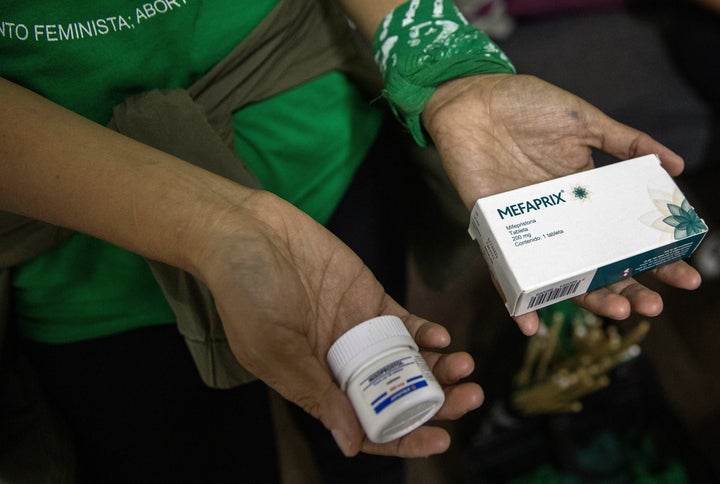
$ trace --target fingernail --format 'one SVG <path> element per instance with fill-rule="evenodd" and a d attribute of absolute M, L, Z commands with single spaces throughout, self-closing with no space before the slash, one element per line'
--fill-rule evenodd
<path fill-rule="evenodd" d="M 346 457 L 351 457 L 351 442 L 347 437 L 344 432 L 338 429 L 332 429 L 331 433 L 336 443 L 340 449 Z"/>

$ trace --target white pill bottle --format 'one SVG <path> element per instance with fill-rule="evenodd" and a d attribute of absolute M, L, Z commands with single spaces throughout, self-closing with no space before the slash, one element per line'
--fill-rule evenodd
<path fill-rule="evenodd" d="M 383 443 L 402 437 L 427 421 L 439 410 L 444 401 L 444 393 L 419 351 L 418 347 L 400 319 L 394 316 L 380 316 L 361 323 L 343 334 L 331 347 L 327 355 L 327 361 L 338 383 L 348 396 L 368 438 L 375 443 Z"/>

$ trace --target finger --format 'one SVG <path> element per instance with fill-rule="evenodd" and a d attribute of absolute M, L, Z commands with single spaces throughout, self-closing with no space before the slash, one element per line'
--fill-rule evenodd
<path fill-rule="evenodd" d="M 366 439 L 362 447 L 362 451 L 369 454 L 396 456 L 405 458 L 424 457 L 443 453 L 449 448 L 451 440 L 448 432 L 440 427 L 429 425 L 423 425 L 414 431 L 399 439 L 383 444 L 374 443 Z"/>
<path fill-rule="evenodd" d="M 468 382 L 457 385 L 452 385 L 445 388 L 445 401 L 440 409 L 433 418 L 433 420 L 456 420 L 481 406 L 484 400 L 484 394 L 482 388 L 477 383 L 471 382 Z"/>
<path fill-rule="evenodd" d="M 297 360 L 300 364 L 290 365 L 282 365 L 282 372 L 265 372 L 258 376 L 287 399 L 298 405 L 315 418 L 321 421 L 325 427 L 329 430 L 343 454 L 347 456 L 356 455 L 360 450 L 365 435 L 349 399 L 333 380 L 328 369 L 315 358 L 310 356 Z"/>
<path fill-rule="evenodd" d="M 523 334 L 527 336 L 531 336 L 535 334 L 538 330 L 539 326 L 539 317 L 536 311 L 532 312 L 512 317 L 513 318 Z"/>
<path fill-rule="evenodd" d="M 365 436 L 364 432 L 357 418 L 351 403 L 345 394 L 337 386 L 332 385 L 320 400 L 315 408 L 314 417 L 318 418 L 329 431 L 342 453 L 348 457 L 354 456 L 361 450 Z"/>
<path fill-rule="evenodd" d="M 690 290 L 697 289 L 701 284 L 702 278 L 697 270 L 684 261 L 679 261 L 662 266 L 651 271 L 652 274 L 660 281 L 674 287 Z"/>
<path fill-rule="evenodd" d="M 608 288 L 602 288 L 573 298 L 574 302 L 583 308 L 595 314 L 617 320 L 622 320 L 628 318 L 632 309 L 629 301 L 624 297 L 614 292 Z"/>
<path fill-rule="evenodd" d="M 451 340 L 450 334 L 444 326 L 429 321 L 411 314 L 407 314 L 401 317 L 406 327 L 415 341 L 421 348 L 434 349 L 441 349 L 446 347 L 450 344 Z"/>
<path fill-rule="evenodd" d="M 436 415 L 436 419 L 457 419 L 469 412 L 478 408 L 484 400 L 484 394 L 481 387 L 474 382 L 456 383 L 471 375 L 474 369 L 474 361 L 468 353 L 459 352 L 445 355 L 425 352 L 423 355 L 437 380 L 444 387 L 445 395 L 445 402 Z"/>
<path fill-rule="evenodd" d="M 248 341 L 234 342 L 235 332 L 227 331 L 234 353 L 241 364 L 286 399 L 296 404 L 316 419 L 320 420 L 331 433 L 343 454 L 347 456 L 353 456 L 359 452 L 365 435 L 349 399 L 336 383 L 325 363 L 315 356 L 306 340 L 297 338 L 294 332 L 286 334 L 277 331 L 273 341 L 254 341 L 254 350 L 247 347 Z M 260 352 L 266 358 L 244 358 L 253 351 Z M 284 347 L 285 351 L 278 352 L 276 347 Z"/>
<path fill-rule="evenodd" d="M 662 312 L 663 306 L 662 298 L 658 293 L 647 288 L 631 277 L 619 282 L 577 297 L 573 300 L 580 306 L 598 315 L 617 320 L 627 319 L 633 311 L 646 316 L 656 316 Z"/>
<path fill-rule="evenodd" d="M 465 352 L 457 352 L 446 354 L 425 351 L 423 355 L 435 377 L 441 385 L 451 385 L 471 375 L 474 369 L 474 361 L 471 355 Z"/>
<path fill-rule="evenodd" d="M 343 391 L 332 382 L 327 383 L 324 391 L 317 391 L 312 395 L 312 385 L 305 385 L 300 392 L 292 388 L 288 389 L 281 386 L 270 385 L 284 397 L 298 405 L 315 418 L 321 421 L 324 426 L 328 429 L 339 448 L 344 455 L 350 457 L 360 452 L 365 435 L 350 401 Z"/>
<path fill-rule="evenodd" d="M 659 315 L 663 309 L 663 300 L 659 293 L 650 289 L 631 278 L 612 285 L 608 287 L 624 297 L 629 301 L 632 312 L 651 317 Z"/>
<path fill-rule="evenodd" d="M 684 170 L 684 162 L 682 158 L 671 150 L 646 134 L 616 121 L 602 114 L 599 119 L 599 131 L 601 139 L 600 148 L 610 154 L 622 160 L 649 154 L 657 154 L 664 169 L 672 176 L 677 176 Z"/>

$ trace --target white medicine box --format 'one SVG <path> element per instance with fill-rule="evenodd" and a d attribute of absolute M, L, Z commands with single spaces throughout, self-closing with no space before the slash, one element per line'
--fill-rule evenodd
<path fill-rule="evenodd" d="M 482 254 L 489 265 L 504 302 L 511 315 L 520 315 L 610 284 L 670 262 L 689 257 L 709 230 L 654 155 L 648 155 L 478 199 L 472 211 L 468 233 L 479 243 Z"/>

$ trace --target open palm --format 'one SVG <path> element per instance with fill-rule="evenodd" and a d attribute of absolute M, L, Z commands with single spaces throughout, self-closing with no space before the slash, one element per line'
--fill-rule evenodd
<path fill-rule="evenodd" d="M 423 113 L 423 122 L 438 149 L 447 172 L 467 207 L 471 208 L 477 198 L 593 168 L 593 149 L 603 150 L 620 160 L 653 153 L 659 156 L 664 168 L 673 176 L 680 175 L 684 166 L 682 158 L 647 135 L 613 120 L 585 101 L 559 88 L 532 76 L 498 74 L 477 76 L 453 80 L 439 87 Z M 662 297 L 633 279 L 628 279 L 577 298 L 577 302 L 595 313 L 617 319 L 625 318 L 633 311 L 649 316 L 657 315 L 662 309 Z M 677 287 L 692 289 L 700 284 L 700 275 L 683 261 L 655 269 L 655 275 L 664 282 Z M 529 313 L 515 319 L 526 334 L 535 333 L 538 322 L 536 313 Z"/>
<path fill-rule="evenodd" d="M 370 271 L 352 251 L 326 229 L 286 202 L 266 192 L 258 192 L 243 203 L 243 225 L 238 228 L 228 222 L 225 240 L 218 240 L 208 252 L 204 278 L 214 295 L 233 353 L 246 368 L 280 393 L 323 422 L 346 454 L 353 455 L 359 451 L 406 456 L 427 455 L 444 451 L 450 443 L 447 433 L 438 427 L 425 426 L 394 442 L 378 445 L 365 440 L 348 399 L 333 381 L 324 357 L 334 340 L 354 325 L 377 315 L 392 314 L 400 317 L 421 348 L 438 381 L 446 387 L 446 403 L 438 414 L 438 418 L 457 418 L 482 403 L 482 390 L 474 383 L 457 384 L 458 380 L 469 375 L 473 368 L 472 358 L 464 353 L 441 354 L 434 351 L 450 344 L 449 335 L 444 328 L 410 314 L 388 296 Z M 226 220 L 234 219 L 234 214 L 227 214 Z"/>

